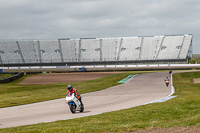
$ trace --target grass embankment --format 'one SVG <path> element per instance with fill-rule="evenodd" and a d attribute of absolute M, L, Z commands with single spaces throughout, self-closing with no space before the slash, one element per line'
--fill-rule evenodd
<path fill-rule="evenodd" d="M 40 132 L 44 133 L 57 132 L 63 133 L 70 132 L 113 132 L 130 131 L 134 131 L 138 129 L 147 129 L 157 127 L 166 127 L 189 126 L 200 126 L 200 88 L 199 84 L 193 84 L 192 78 L 200 78 L 200 72 L 196 72 L 194 73 L 185 73 L 175 74 L 173 77 L 174 81 L 174 85 L 176 89 L 176 93 L 173 95 L 177 95 L 177 97 L 166 102 L 162 103 L 155 103 L 137 107 L 114 112 L 106 113 L 100 115 L 92 116 L 70 120 L 60 121 L 33 125 L 17 127 L 5 129 L 0 129 L 0 132 L 16 132 L 14 133 L 21 132 L 26 132 L 35 133 Z"/>
<path fill-rule="evenodd" d="M 67 86 L 68 84 L 72 84 L 79 92 L 81 94 L 89 92 L 101 90 L 112 86 L 118 85 L 118 81 L 124 78 L 133 73 L 134 72 L 124 72 L 126 73 L 121 73 L 102 78 L 95 80 L 80 82 L 66 83 L 62 83 L 47 85 L 19 85 L 18 83 L 23 80 L 28 76 L 32 76 L 31 75 L 27 75 L 20 79 L 10 83 L 4 84 L 0 84 L 0 108 L 5 107 L 19 105 L 37 102 L 55 99 L 60 98 L 64 98 L 67 90 Z"/>
<path fill-rule="evenodd" d="M 13 76 L 13 74 L 0 74 L 0 80 L 3 79 Z"/>

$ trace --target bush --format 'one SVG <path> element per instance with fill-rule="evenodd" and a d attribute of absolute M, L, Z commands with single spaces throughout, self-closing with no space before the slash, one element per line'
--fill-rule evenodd
<path fill-rule="evenodd" d="M 191 58 L 189 61 L 190 64 L 197 64 L 195 63 L 200 64 L 200 58 Z"/>

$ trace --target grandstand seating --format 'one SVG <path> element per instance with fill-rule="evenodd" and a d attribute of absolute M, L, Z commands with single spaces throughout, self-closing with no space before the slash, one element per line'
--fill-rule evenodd
<path fill-rule="evenodd" d="M 19 62 L 22 63 L 22 58 L 21 60 L 20 52 L 15 41 L 5 41 L 7 42 L 3 41 L 5 42 L 0 42 L 0 48 L 1 54 L 0 52 L 2 61 L 3 64 L 10 63 L 14 63 L 14 64 Z"/>
<path fill-rule="evenodd" d="M 79 62 L 94 62 L 127 61 L 140 61 L 173 60 L 177 60 L 186 59 L 191 56 L 192 52 L 191 50 L 192 44 L 192 35 L 174 35 L 160 36 L 138 37 L 128 37 L 106 38 L 85 38 L 75 39 L 41 40 L 0 40 L 0 64 L 16 64 L 39 63 L 58 63 Z"/>
<path fill-rule="evenodd" d="M 154 37 L 145 37 L 144 39 L 143 37 L 143 42 L 141 51 L 141 55 L 140 60 L 153 60 L 154 57 L 156 53 L 155 54 L 156 49 L 156 45 L 154 45 L 158 42 L 157 41 Z"/>
<path fill-rule="evenodd" d="M 57 40 L 53 40 L 55 41 L 51 41 L 51 50 L 52 62 L 61 62 L 61 52 L 60 54 L 61 51 L 59 47 L 59 44 Z"/>
<path fill-rule="evenodd" d="M 100 51 L 101 53 L 100 44 L 100 40 L 98 39 L 81 39 L 80 56 L 81 54 L 80 61 L 83 62 L 87 62 L 96 61 L 100 61 Z"/>
<path fill-rule="evenodd" d="M 77 62 L 78 56 L 77 52 L 78 54 L 79 44 L 79 40 L 75 39 L 76 40 L 60 40 L 62 52 L 63 60 L 63 62 Z"/>
<path fill-rule="evenodd" d="M 117 52 L 118 54 L 117 50 L 118 46 L 120 40 L 117 38 L 103 38 L 102 41 L 102 61 L 116 61 L 117 59 Z"/>
<path fill-rule="evenodd" d="M 37 63 L 38 60 L 37 57 L 34 46 L 33 40 L 21 40 L 23 41 L 18 41 L 20 49 L 21 49 L 21 51 L 24 61 L 24 63 Z"/>
<path fill-rule="evenodd" d="M 42 62 L 61 62 L 60 50 L 59 45 L 57 40 L 50 40 L 52 41 L 46 40 L 42 40 L 41 42 L 40 40 L 40 44 L 39 42 L 40 46 L 41 58 Z"/>
<path fill-rule="evenodd" d="M 183 40 L 182 46 L 180 52 L 180 54 L 178 58 L 181 59 L 183 59 L 188 58 L 186 57 L 191 55 L 188 55 L 188 51 L 190 48 L 192 41 L 192 36 L 190 35 L 185 35 L 184 42 Z"/>
<path fill-rule="evenodd" d="M 139 60 L 139 56 L 141 49 L 141 44 L 142 38 L 134 37 L 128 37 L 123 39 L 125 40 L 122 43 L 120 55 L 120 59 L 118 59 L 122 61 L 125 60 Z"/>

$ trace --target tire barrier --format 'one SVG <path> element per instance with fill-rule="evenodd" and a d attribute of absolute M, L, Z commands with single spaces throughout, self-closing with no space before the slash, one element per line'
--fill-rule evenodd
<path fill-rule="evenodd" d="M 24 76 L 24 72 L 20 72 L 16 74 L 16 75 L 9 77 L 5 79 L 1 79 L 0 82 L 0 84 L 7 83 L 14 81 Z"/>

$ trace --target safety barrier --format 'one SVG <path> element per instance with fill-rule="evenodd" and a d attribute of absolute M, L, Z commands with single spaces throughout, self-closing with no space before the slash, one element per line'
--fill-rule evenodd
<path fill-rule="evenodd" d="M 0 84 L 4 83 L 8 83 L 18 79 L 24 76 L 24 73 L 22 72 L 17 73 L 16 75 L 9 77 L 5 79 L 1 79 L 0 82 Z"/>

